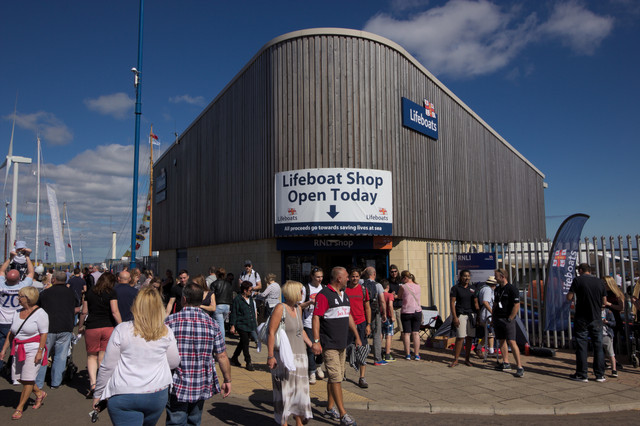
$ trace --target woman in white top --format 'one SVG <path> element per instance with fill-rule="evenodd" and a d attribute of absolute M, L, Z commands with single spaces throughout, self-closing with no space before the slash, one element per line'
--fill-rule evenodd
<path fill-rule="evenodd" d="M 133 321 L 123 322 L 115 328 L 109 341 L 104 359 L 99 370 L 93 403 L 94 407 L 103 399 L 109 399 L 108 409 L 112 424 L 155 425 L 163 411 L 168 399 L 168 388 L 172 382 L 171 369 L 178 367 L 180 360 L 176 340 L 172 331 L 164 324 L 165 312 L 159 292 L 151 287 L 143 287 L 139 292 L 132 305 Z"/>
<path fill-rule="evenodd" d="M 19 289 L 18 296 L 22 309 L 15 312 L 12 323 L 10 332 L 0 352 L 0 359 L 3 359 L 11 342 L 11 354 L 15 357 L 12 366 L 12 378 L 19 381 L 23 386 L 22 392 L 19 403 L 11 419 L 17 420 L 21 418 L 24 407 L 32 391 L 36 396 L 36 401 L 32 408 L 37 410 L 42 405 L 47 394 L 36 386 L 35 379 L 42 363 L 47 360 L 46 343 L 48 333 L 49 321 L 47 313 L 36 305 L 39 297 L 39 291 L 34 287 L 30 286 Z"/>
<path fill-rule="evenodd" d="M 268 273 L 266 276 L 267 287 L 263 292 L 257 294 L 256 298 L 264 300 L 266 309 L 265 313 L 267 317 L 271 314 L 276 305 L 280 303 L 282 298 L 281 293 L 281 288 L 279 284 L 275 281 L 276 275 L 272 273 Z"/>

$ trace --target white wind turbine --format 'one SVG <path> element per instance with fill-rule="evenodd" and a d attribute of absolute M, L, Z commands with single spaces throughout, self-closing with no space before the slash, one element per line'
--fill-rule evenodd
<path fill-rule="evenodd" d="M 6 171 L 3 192 L 6 187 L 6 183 L 10 169 L 12 164 L 15 164 L 13 178 L 13 187 L 11 208 L 10 248 L 14 246 L 16 240 L 17 218 L 17 206 L 18 184 L 18 169 L 19 164 L 32 164 L 32 159 L 30 158 L 13 155 L 13 142 L 16 114 L 16 109 L 14 106 L 14 111 L 12 131 L 8 154 L 4 162 L 0 166 L 0 170 L 6 167 Z"/>

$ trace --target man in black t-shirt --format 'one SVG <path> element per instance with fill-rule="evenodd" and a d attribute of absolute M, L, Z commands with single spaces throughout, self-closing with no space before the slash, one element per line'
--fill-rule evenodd
<path fill-rule="evenodd" d="M 603 333 L 602 329 L 603 325 L 601 315 L 602 307 L 607 305 L 605 286 L 603 281 L 591 275 L 591 269 L 588 264 L 583 263 L 578 266 L 579 276 L 574 279 L 567 295 L 567 301 L 575 300 L 576 307 L 574 319 L 574 333 L 576 341 L 576 372 L 569 376 L 571 380 L 583 382 L 587 382 L 588 369 L 587 356 L 588 349 L 586 345 L 590 337 L 593 347 L 594 354 L 593 361 L 593 368 L 597 382 L 605 382 L 604 373 L 605 369 L 602 342 Z"/>
<path fill-rule="evenodd" d="M 178 283 L 173 285 L 170 292 L 170 298 L 167 304 L 166 311 L 167 315 L 179 312 L 182 308 L 182 292 L 185 286 L 189 281 L 189 276 L 188 271 L 183 269 L 179 272 L 178 277 Z"/>
<path fill-rule="evenodd" d="M 456 338 L 454 359 L 448 367 L 454 367 L 458 364 L 458 360 L 462 349 L 463 343 L 466 339 L 465 352 L 465 364 L 471 367 L 470 356 L 472 343 L 475 336 L 475 314 L 479 309 L 477 297 L 474 288 L 470 285 L 471 275 L 469 270 L 461 270 L 458 284 L 453 287 L 450 292 L 450 298 L 452 322 L 452 327 L 456 329 Z"/>
<path fill-rule="evenodd" d="M 77 299 L 82 303 L 84 293 L 86 292 L 87 288 L 85 280 L 81 276 L 79 268 L 75 268 L 72 276 L 68 279 L 67 283 L 68 287 L 72 289 L 76 295 Z"/>
<path fill-rule="evenodd" d="M 494 272 L 495 278 L 499 285 L 496 287 L 495 292 L 494 304 L 492 309 L 493 315 L 493 321 L 495 336 L 499 341 L 500 349 L 502 354 L 503 362 L 496 365 L 496 370 L 503 371 L 511 371 L 511 367 L 509 363 L 509 354 L 507 344 L 508 343 L 512 351 L 517 367 L 514 377 L 523 377 L 524 371 L 521 362 L 520 352 L 516 342 L 516 318 L 520 309 L 519 292 L 517 288 L 508 282 L 506 270 L 497 268 Z"/>
<path fill-rule="evenodd" d="M 52 354 L 53 361 L 51 365 L 51 388 L 55 389 L 61 384 L 66 365 L 66 361 L 73 334 L 75 316 L 80 310 L 80 302 L 73 290 L 66 286 L 66 272 L 57 270 L 52 277 L 52 286 L 41 293 L 39 299 L 38 304 L 47 314 L 49 318 L 49 325 L 46 344 L 48 354 Z M 44 386 L 47 367 L 42 365 L 37 375 L 35 382 L 40 389 Z"/>

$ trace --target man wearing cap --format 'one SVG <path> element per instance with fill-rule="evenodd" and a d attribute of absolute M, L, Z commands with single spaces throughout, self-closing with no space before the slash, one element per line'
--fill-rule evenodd
<path fill-rule="evenodd" d="M 252 284 L 252 292 L 258 292 L 261 288 L 261 281 L 260 276 L 256 271 L 252 269 L 252 264 L 251 260 L 245 260 L 244 265 L 244 271 L 241 275 L 238 282 L 239 286 L 243 281 L 250 281 Z"/>
<path fill-rule="evenodd" d="M 25 257 L 27 268 L 27 272 L 24 279 L 20 281 L 20 273 L 14 269 L 7 271 L 10 263 L 17 256 L 17 252 L 11 252 L 9 258 L 4 262 L 0 268 L 0 345 L 3 345 L 10 330 L 14 314 L 20 306 L 18 298 L 18 293 L 21 288 L 31 286 L 33 282 L 34 268 L 30 258 L 31 249 L 24 247 L 20 251 Z M 0 369 L 2 369 L 5 360 L 0 360 Z"/>
<path fill-rule="evenodd" d="M 482 327 L 483 332 L 486 331 L 486 335 L 483 334 L 484 343 L 488 343 L 489 354 L 494 354 L 494 347 L 493 328 L 491 324 L 492 311 L 494 299 L 494 294 L 497 283 L 495 276 L 490 276 L 486 282 L 486 285 L 481 288 L 478 297 L 478 302 L 480 306 L 480 311 L 478 324 Z M 477 347 L 476 352 L 479 357 L 483 357 L 479 347 Z"/>
<path fill-rule="evenodd" d="M 15 251 L 16 255 L 14 257 L 11 261 L 8 269 L 13 270 L 17 270 L 20 274 L 20 281 L 24 280 L 28 272 L 27 270 L 28 268 L 25 254 L 27 250 L 31 253 L 31 251 L 27 249 L 25 241 L 17 241 L 15 245 Z"/>

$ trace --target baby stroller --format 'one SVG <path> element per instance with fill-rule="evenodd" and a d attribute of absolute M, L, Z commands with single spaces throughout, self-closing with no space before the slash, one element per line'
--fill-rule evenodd
<path fill-rule="evenodd" d="M 66 381 L 68 383 L 72 381 L 74 377 L 78 370 L 78 367 L 74 364 L 73 359 L 73 350 L 75 346 L 82 337 L 82 334 L 79 334 L 72 337 L 67 356 L 65 370 L 63 374 L 63 381 Z"/>

